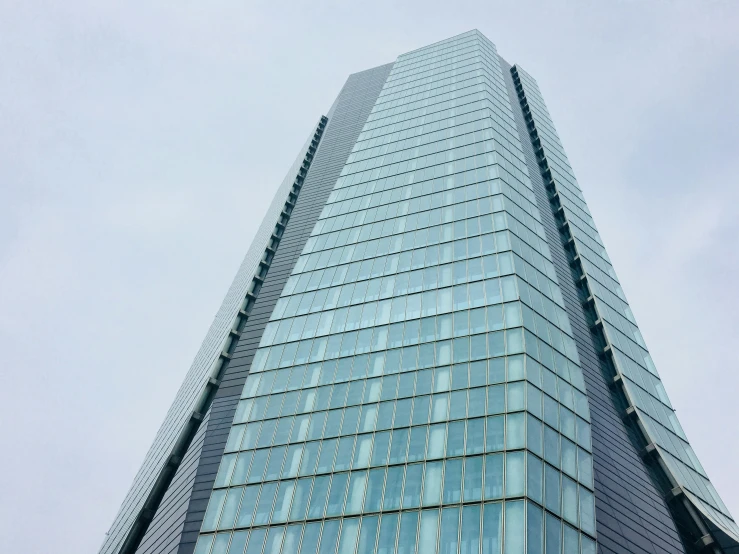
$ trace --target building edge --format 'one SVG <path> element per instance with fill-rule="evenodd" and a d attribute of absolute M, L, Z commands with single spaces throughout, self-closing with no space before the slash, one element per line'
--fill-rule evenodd
<path fill-rule="evenodd" d="M 534 80 L 515 63 L 510 69 L 520 106 L 526 120 L 526 126 L 552 210 L 584 311 L 587 315 L 594 340 L 602 349 L 598 352 L 604 377 L 608 380 L 616 404 L 624 407 L 622 417 L 641 456 L 672 514 L 684 544 L 692 552 L 739 552 L 739 531 L 733 519 L 689 490 L 691 484 L 687 482 L 684 473 L 674 467 L 675 462 L 660 444 L 661 440 L 636 397 L 634 386 L 627 385 L 635 370 L 625 371 L 625 357 L 619 355 L 611 336 L 613 328 L 609 331 L 609 309 L 596 291 L 600 285 L 594 282 L 587 267 L 594 267 L 584 251 L 587 247 L 583 242 L 582 232 L 573 229 L 573 205 L 567 202 L 567 195 L 550 160 L 555 149 L 551 139 L 540 135 L 539 127 L 550 125 Z M 530 101 L 537 106 L 531 108 Z"/>
<path fill-rule="evenodd" d="M 156 514 L 160 504 L 205 416 L 209 410 L 238 339 L 257 297 L 296 202 L 328 121 L 327 116 L 321 116 L 280 186 L 235 277 L 223 302 L 145 458 L 99 551 L 100 554 L 134 554 Z"/>

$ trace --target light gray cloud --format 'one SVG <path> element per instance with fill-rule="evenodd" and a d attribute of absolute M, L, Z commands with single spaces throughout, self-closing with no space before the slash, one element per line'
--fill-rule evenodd
<path fill-rule="evenodd" d="M 398 54 L 476 27 L 488 36 L 510 62 L 518 62 L 537 78 L 626 292 L 688 436 L 726 503 L 739 516 L 739 486 L 734 476 L 737 447 L 737 298 L 733 281 L 739 265 L 738 188 L 739 6 L 730 2 L 473 2 L 305 2 L 287 7 L 265 2 L 120 2 L 13 0 L 4 4 L 0 24 L 0 343 L 3 401 L 0 526 L 8 552 L 71 554 L 96 551 L 197 349 L 275 190 L 318 116 L 326 112 L 348 74 L 394 60 Z"/>

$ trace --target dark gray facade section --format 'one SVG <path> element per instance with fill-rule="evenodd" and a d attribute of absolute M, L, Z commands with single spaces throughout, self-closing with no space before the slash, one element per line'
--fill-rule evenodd
<path fill-rule="evenodd" d="M 297 201 L 261 289 L 226 370 L 212 405 L 201 453 L 188 502 L 186 515 L 176 553 L 189 554 L 193 552 L 239 398 L 253 358 L 265 327 L 283 288 L 312 230 L 393 65 L 387 65 L 350 75 L 329 114 L 329 121 L 307 175 Z M 160 553 L 156 550 L 146 550 L 147 554 Z"/>
<path fill-rule="evenodd" d="M 501 59 L 509 95 L 520 137 L 560 286 L 572 327 L 586 384 L 591 417 L 596 506 L 596 520 L 599 551 L 604 554 L 681 553 L 689 552 L 683 544 L 674 520 L 647 467 L 637 451 L 633 434 L 620 415 L 625 407 L 619 405 L 606 380 L 570 264 L 552 209 L 510 71 L 511 66 Z"/>
<path fill-rule="evenodd" d="M 162 500 L 158 510 L 136 552 L 141 553 L 172 554 L 177 551 L 185 520 L 189 498 L 192 493 L 196 473 L 210 416 L 210 410 L 206 415 Z"/>

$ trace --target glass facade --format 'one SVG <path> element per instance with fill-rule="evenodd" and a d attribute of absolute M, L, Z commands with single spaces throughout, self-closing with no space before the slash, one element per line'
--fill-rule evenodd
<path fill-rule="evenodd" d="M 264 330 L 231 430 L 195 552 L 289 552 L 414 552 L 497 552 L 595 552 L 595 512 L 588 404 L 577 354 L 548 249 L 495 47 L 474 31 L 398 58 Z"/>
<path fill-rule="evenodd" d="M 286 246 L 269 248 L 278 268 L 257 276 L 269 299 L 256 303 L 255 319 L 229 339 L 233 347 L 221 359 L 226 369 L 202 442 L 202 454 L 192 455 L 192 475 L 179 478 L 192 490 L 161 511 L 161 530 L 150 531 L 144 547 L 127 550 L 111 546 L 104 552 L 180 554 L 552 554 L 725 552 L 739 546 L 739 530 L 700 465 L 675 416 L 593 222 L 533 77 L 499 57 L 494 45 L 477 30 L 402 55 L 393 63 L 351 76 L 328 115 L 326 133 L 310 170 L 303 171 L 308 200 L 290 199 L 295 225 L 282 224 Z M 172 513 L 187 513 L 181 537 L 167 536 L 166 525 Z"/>

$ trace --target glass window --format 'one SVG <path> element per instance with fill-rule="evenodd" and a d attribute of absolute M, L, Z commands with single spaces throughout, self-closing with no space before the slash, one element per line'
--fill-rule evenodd
<path fill-rule="evenodd" d="M 367 472 L 353 472 L 350 479 L 346 504 L 345 513 L 350 514 L 355 514 L 361 512 L 364 500 L 364 497 L 367 484 Z"/>
<path fill-rule="evenodd" d="M 524 451 L 506 453 L 506 495 L 507 497 L 524 495 Z"/>
<path fill-rule="evenodd" d="M 459 521 L 460 517 L 460 511 L 458 507 L 446 508 L 442 510 L 441 523 L 441 529 L 439 545 L 439 554 L 458 554 L 459 537 L 458 536 L 460 529 Z"/>
<path fill-rule="evenodd" d="M 380 511 L 382 498 L 384 487 L 386 469 L 382 468 L 380 469 L 374 469 L 369 472 L 365 503 L 364 508 L 364 512 L 375 512 Z"/>
<path fill-rule="evenodd" d="M 395 405 L 395 403 L 391 401 L 383 402 L 378 404 L 378 412 L 377 416 L 376 427 L 378 430 L 389 429 L 392 427 L 392 423 Z"/>
<path fill-rule="evenodd" d="M 545 465 L 545 507 L 552 512 L 559 515 L 560 511 L 560 473 L 555 469 L 549 465 Z"/>
<path fill-rule="evenodd" d="M 272 439 L 274 432 L 276 428 L 277 420 L 272 419 L 267 421 L 262 422 L 260 435 L 256 446 L 260 448 L 270 446 L 272 443 Z"/>
<path fill-rule="evenodd" d="M 260 529 L 255 529 L 251 531 L 247 548 L 246 554 L 261 554 L 265 540 L 267 528 L 262 528 Z"/>
<path fill-rule="evenodd" d="M 412 425 L 422 425 L 428 423 L 431 398 L 430 396 L 417 396 L 413 401 Z"/>
<path fill-rule="evenodd" d="M 481 418 L 466 420 L 466 454 L 470 455 L 482 453 L 484 451 L 485 443 L 485 420 Z"/>
<path fill-rule="evenodd" d="M 577 526 L 578 518 L 577 484 L 572 480 L 565 476 L 562 476 L 562 514 L 565 520 Z"/>
<path fill-rule="evenodd" d="M 283 446 L 272 449 L 264 477 L 265 480 L 274 480 L 279 478 L 286 451 L 286 447 Z"/>
<path fill-rule="evenodd" d="M 524 387 L 524 382 L 517 382 L 515 383 L 511 383 L 507 385 L 507 411 L 516 411 L 525 409 Z M 510 370 L 510 363 L 509 368 Z"/>
<path fill-rule="evenodd" d="M 444 393 L 442 394 L 436 394 L 432 396 L 431 422 L 440 422 L 448 420 L 449 402 L 449 398 L 448 394 Z"/>
<path fill-rule="evenodd" d="M 323 430 L 327 415 L 327 412 L 315 412 L 310 417 L 310 421 L 307 433 L 307 440 L 315 440 L 321 438 Z"/>
<path fill-rule="evenodd" d="M 525 420 L 523 411 L 518 413 L 510 414 L 506 415 L 506 449 L 512 449 L 523 448 L 525 443 L 524 422 Z"/>
<path fill-rule="evenodd" d="M 384 465 L 387 461 L 389 452 L 390 432 L 375 433 L 374 443 L 371 460 L 371 465 L 374 466 Z"/>
<path fill-rule="evenodd" d="M 294 497 L 289 518 L 291 520 L 298 520 L 305 519 L 312 482 L 311 477 L 297 480 L 294 492 Z M 245 493 L 248 494 L 248 489 Z M 243 504 L 242 506 L 242 513 L 243 511 Z"/>
<path fill-rule="evenodd" d="M 464 444 L 465 422 L 463 421 L 450 422 L 448 427 L 449 431 L 448 432 L 446 453 L 447 457 L 460 456 L 464 454 Z"/>
<path fill-rule="evenodd" d="M 407 460 L 406 456 L 408 443 L 409 430 L 406 428 L 402 429 L 395 429 L 392 434 L 392 438 L 389 457 L 389 464 L 401 463 Z"/>
<path fill-rule="evenodd" d="M 338 554 L 354 554 L 358 536 L 359 524 L 359 518 L 348 518 L 343 520 L 341 531 Z"/>
<path fill-rule="evenodd" d="M 438 545 L 437 540 L 439 521 L 439 514 L 438 510 L 423 510 L 421 514 L 420 530 L 419 534 L 418 549 L 419 553 L 426 554 L 436 554 Z"/>
<path fill-rule="evenodd" d="M 393 425 L 394 428 L 409 426 L 411 417 L 412 399 L 408 398 L 396 401 L 395 414 Z M 404 394 L 408 394 L 412 393 L 412 387 L 410 391 L 405 391 L 401 390 Z"/>
<path fill-rule="evenodd" d="M 486 450 L 489 452 L 503 450 L 504 446 L 504 416 L 487 417 L 486 442 Z"/>
<path fill-rule="evenodd" d="M 315 473 L 319 450 L 320 442 L 309 442 L 305 444 L 304 452 L 302 457 L 300 469 L 299 473 L 301 476 L 308 475 Z"/>
<path fill-rule="evenodd" d="M 398 514 L 384 514 L 381 519 L 379 537 L 377 547 L 377 554 L 395 554 L 395 550 L 396 536 L 398 524 Z"/>
<path fill-rule="evenodd" d="M 593 479 L 592 456 L 582 449 L 578 448 L 577 461 L 580 482 L 592 488 L 593 484 Z"/>
<path fill-rule="evenodd" d="M 476 456 L 474 457 L 466 458 L 464 464 L 464 502 L 482 500 L 483 468 L 483 456 Z"/>
<path fill-rule="evenodd" d="M 441 501 L 442 481 L 442 462 L 438 462 L 426 463 L 423 490 L 423 505 L 426 506 L 438 505 Z"/>
<path fill-rule="evenodd" d="M 531 502 L 527 502 L 527 554 L 543 554 L 543 549 L 544 537 L 543 512 L 540 508 Z M 579 552 L 575 550 L 571 552 Z"/>
<path fill-rule="evenodd" d="M 429 427 L 428 444 L 427 446 L 426 459 L 432 459 L 444 457 L 446 436 L 446 424 L 436 424 Z"/>
<path fill-rule="evenodd" d="M 219 523 L 218 528 L 221 529 L 226 529 L 234 527 L 234 523 L 242 496 L 243 491 L 243 487 L 230 489 L 227 496 Z"/>
<path fill-rule="evenodd" d="M 527 415 L 527 446 L 529 450 L 535 453 L 539 456 L 543 456 L 542 443 L 542 426 L 541 422 L 530 415 Z"/>
<path fill-rule="evenodd" d="M 544 442 L 545 460 L 558 468 L 560 464 L 559 455 L 559 443 L 560 435 L 548 426 L 544 426 Z"/>
<path fill-rule="evenodd" d="M 504 474 L 503 467 L 503 454 L 490 454 L 485 457 L 485 490 L 484 494 L 486 500 L 502 498 L 503 494 L 503 478 Z"/>
<path fill-rule="evenodd" d="M 407 459 L 409 461 L 418 461 L 424 458 L 426 447 L 427 426 L 418 426 L 411 428 Z"/>
<path fill-rule="evenodd" d="M 412 464 L 407 466 L 406 470 L 404 491 L 403 494 L 403 509 L 410 508 L 415 508 L 419 507 L 421 499 L 421 489 L 423 474 L 423 464 Z"/>
<path fill-rule="evenodd" d="M 273 444 L 278 445 L 287 443 L 288 441 L 293 421 L 293 417 L 283 417 L 279 420 L 273 440 Z M 284 412 L 285 405 L 283 405 L 283 416 L 291 416 L 294 410 L 291 410 L 289 414 Z M 297 400 L 297 393 L 288 393 L 293 399 Z"/>
<path fill-rule="evenodd" d="M 504 331 L 498 331 L 496 332 L 492 332 L 487 334 L 488 346 L 488 353 L 490 357 L 504 356 L 505 352 Z"/>
<path fill-rule="evenodd" d="M 308 510 L 308 517 L 312 519 L 323 517 L 329 488 L 330 476 L 320 476 L 315 478 L 313 489 Z"/>
<path fill-rule="evenodd" d="M 453 391 L 450 396 L 450 410 L 449 419 L 464 419 L 467 414 L 467 390 L 459 390 L 457 391 Z"/>
<path fill-rule="evenodd" d="M 210 552 L 212 543 L 215 535 L 202 535 L 198 537 L 196 546 L 193 554 L 207 554 Z"/>
<path fill-rule="evenodd" d="M 288 478 L 295 477 L 298 475 L 303 449 L 303 445 L 293 445 L 288 448 L 285 463 L 282 469 L 281 478 Z"/>
<path fill-rule="evenodd" d="M 365 516 L 362 518 L 361 529 L 357 546 L 357 554 L 375 554 L 375 544 L 379 520 L 378 516 Z"/>
<path fill-rule="evenodd" d="M 543 466 L 541 460 L 529 453 L 527 455 L 527 495 L 538 503 L 543 504 Z"/>
<path fill-rule="evenodd" d="M 321 451 L 316 468 L 316 473 L 327 473 L 331 471 L 336 450 L 338 443 L 338 439 L 330 439 L 322 441 Z"/>
<path fill-rule="evenodd" d="M 263 484 L 260 493 L 256 511 L 253 521 L 253 525 L 262 525 L 267 523 L 270 517 L 277 487 L 277 483 L 273 482 Z"/>
<path fill-rule="evenodd" d="M 486 403 L 486 388 L 476 388 L 468 391 L 468 416 L 471 418 L 485 415 Z"/>
<path fill-rule="evenodd" d="M 329 520 L 324 523 L 323 530 L 321 537 L 320 549 L 319 549 L 318 554 L 335 554 L 339 532 L 339 528 L 340 520 Z"/>
<path fill-rule="evenodd" d="M 352 464 L 352 468 L 363 468 L 369 465 L 370 456 L 372 445 L 372 434 L 367 434 L 365 435 L 361 435 L 357 437 L 357 442 L 354 453 L 354 458 Z"/>
<path fill-rule="evenodd" d="M 595 518 L 594 495 L 582 487 L 579 487 L 580 505 L 580 525 L 583 531 L 591 535 L 595 535 Z"/>
<path fill-rule="evenodd" d="M 469 379 L 470 377 L 470 387 L 477 387 L 485 385 L 487 381 L 487 363 L 486 359 L 481 361 L 476 361 L 471 363 L 470 366 Z"/>
<path fill-rule="evenodd" d="M 596 542 L 583 535 L 581 535 L 581 554 L 596 554 Z"/>
<path fill-rule="evenodd" d="M 524 501 L 505 502 L 505 554 L 523 554 L 524 550 L 525 527 L 524 522 Z"/>
<path fill-rule="evenodd" d="M 460 554 L 478 554 L 480 550 L 480 542 L 481 534 L 480 530 L 481 518 L 481 511 L 479 505 L 464 505 L 462 513 L 462 522 L 460 548 Z"/>
<path fill-rule="evenodd" d="M 245 427 L 247 426 L 235 426 L 231 428 L 225 447 L 226 452 L 234 451 L 239 449 L 244 435 Z"/>
<path fill-rule="evenodd" d="M 230 545 L 228 550 L 229 554 L 242 554 L 244 550 L 247 540 L 249 536 L 249 531 L 238 531 L 233 534 Z M 197 554 L 197 548 L 195 553 Z"/>
<path fill-rule="evenodd" d="M 442 367 L 434 369 L 434 392 L 443 392 L 451 390 L 451 375 L 450 368 L 446 367 Z"/>
<path fill-rule="evenodd" d="M 504 413 L 505 409 L 505 389 L 504 385 L 487 386 L 487 413 L 490 414 Z"/>
<path fill-rule="evenodd" d="M 574 529 L 567 525 L 563 525 L 563 534 L 564 552 L 579 552 L 579 539 L 578 532 Z"/>
<path fill-rule="evenodd" d="M 285 527 L 270 527 L 264 551 L 264 554 L 280 554 L 284 537 Z"/>
<path fill-rule="evenodd" d="M 443 503 L 458 503 L 461 499 L 462 477 L 462 459 L 457 458 L 457 459 L 446 460 L 445 465 L 444 479 L 443 498 Z"/>
<path fill-rule="evenodd" d="M 338 473 L 333 475 L 326 511 L 326 517 L 331 517 L 340 515 L 343 512 L 349 473 Z"/>
<path fill-rule="evenodd" d="M 502 538 L 502 503 L 487 503 L 484 505 L 483 528 L 483 552 L 493 554 L 498 554 L 501 552 Z"/>
<path fill-rule="evenodd" d="M 228 490 L 219 490 L 212 493 L 203 521 L 202 527 L 202 531 L 214 531 L 220 515 Z"/>
<path fill-rule="evenodd" d="M 501 383 L 505 381 L 505 358 L 496 358 L 488 360 L 488 384 L 494 384 Z"/>
<path fill-rule="evenodd" d="M 246 481 L 246 475 L 248 472 L 253 452 L 239 452 L 239 457 L 234 468 L 233 474 L 231 477 L 231 485 L 243 485 Z"/>
<path fill-rule="evenodd" d="M 383 502 L 383 511 L 400 509 L 400 503 L 402 492 L 404 473 L 404 466 L 394 466 L 388 468 L 387 473 L 385 491 Z"/>
<path fill-rule="evenodd" d="M 546 537 L 545 536 L 546 543 L 546 554 L 561 554 L 562 552 L 561 521 L 550 514 L 546 514 L 546 531 L 545 529 Z"/>
<path fill-rule="evenodd" d="M 354 446 L 355 438 L 353 435 L 348 437 L 343 437 L 339 440 L 334 467 L 334 471 L 341 471 L 350 469 L 352 462 L 352 457 Z"/>
<path fill-rule="evenodd" d="M 414 554 L 416 549 L 417 539 L 418 518 L 419 512 L 415 511 L 410 512 L 401 512 L 400 528 L 398 536 L 397 554 Z"/>

